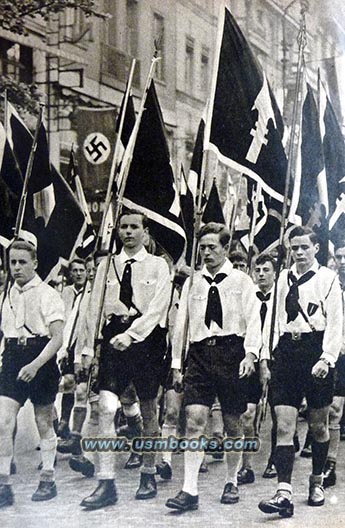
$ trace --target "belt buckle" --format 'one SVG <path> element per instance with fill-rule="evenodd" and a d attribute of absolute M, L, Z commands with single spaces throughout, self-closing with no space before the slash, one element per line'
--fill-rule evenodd
<path fill-rule="evenodd" d="M 210 347 L 216 346 L 216 339 L 215 337 L 211 337 L 207 339 L 207 346 L 212 346 Z"/>
<path fill-rule="evenodd" d="M 20 336 L 18 339 L 18 344 L 22 346 L 26 346 L 27 344 L 27 337 L 25 336 Z"/>
<path fill-rule="evenodd" d="M 120 321 L 121 319 L 121 323 L 124 324 L 128 323 L 130 316 L 128 315 L 122 315 Z"/>
<path fill-rule="evenodd" d="M 301 340 L 301 332 L 293 332 L 292 331 L 291 336 L 292 341 L 297 341 Z"/>

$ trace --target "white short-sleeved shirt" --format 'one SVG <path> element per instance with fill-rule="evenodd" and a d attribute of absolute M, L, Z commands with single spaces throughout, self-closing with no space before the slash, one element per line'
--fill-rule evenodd
<path fill-rule="evenodd" d="M 14 337 L 21 337 L 46 336 L 51 337 L 49 330 L 50 324 L 56 321 L 64 321 L 64 304 L 58 292 L 41 280 L 41 278 L 36 274 L 33 279 L 22 287 L 15 282 L 11 287 L 4 301 L 2 314 L 1 329 L 5 338 Z"/>

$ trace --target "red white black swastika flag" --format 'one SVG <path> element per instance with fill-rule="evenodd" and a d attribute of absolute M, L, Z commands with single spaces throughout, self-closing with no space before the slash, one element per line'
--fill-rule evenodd
<path fill-rule="evenodd" d="M 42 279 L 47 279 L 60 268 L 61 263 L 67 264 L 76 247 L 80 244 L 86 224 L 83 213 L 66 181 L 49 161 L 49 155 L 45 127 L 41 125 L 38 136 L 38 141 L 31 174 L 28 184 L 28 193 L 23 222 L 22 229 L 34 233 L 38 241 L 38 272 Z M 20 167 L 25 171 L 33 139 L 30 132 L 20 118 L 10 108 L 10 120 L 9 135 L 15 157 Z"/>
<path fill-rule="evenodd" d="M 181 216 L 180 202 L 174 178 L 166 136 L 164 123 L 153 80 L 147 93 L 144 110 L 139 127 L 124 193 L 123 204 L 127 207 L 142 210 L 147 216 L 150 223 L 149 230 L 155 241 L 163 248 L 173 261 L 177 262 L 184 252 L 186 237 Z"/>
<path fill-rule="evenodd" d="M 218 52 L 215 62 L 215 72 L 213 78 L 210 101 L 205 131 L 205 149 L 214 151 L 220 161 L 259 182 L 263 190 L 279 201 L 283 201 L 287 162 L 282 142 L 283 130 L 283 122 L 277 105 L 264 73 L 236 22 L 226 7 L 221 16 L 218 40 Z"/>

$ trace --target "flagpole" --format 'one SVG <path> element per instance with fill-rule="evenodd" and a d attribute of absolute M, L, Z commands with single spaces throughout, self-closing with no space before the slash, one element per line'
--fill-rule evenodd
<path fill-rule="evenodd" d="M 149 71 L 147 77 L 143 94 L 137 118 L 132 132 L 125 152 L 122 161 L 120 175 L 119 174 L 120 188 L 118 194 L 115 215 L 114 227 L 116 227 L 118 217 L 121 210 L 123 197 L 133 156 L 136 141 L 143 113 L 144 113 L 147 94 L 153 77 L 155 65 L 161 58 L 157 56 L 157 50 L 156 50 L 152 59 Z"/>
<path fill-rule="evenodd" d="M 44 104 L 40 103 L 39 117 L 37 121 L 36 128 L 34 136 L 26 169 L 25 176 L 23 184 L 23 188 L 16 220 L 14 236 L 15 238 L 18 237 L 20 230 L 21 230 L 24 217 L 28 191 L 28 185 L 29 181 L 32 171 L 34 160 L 35 155 L 37 147 L 38 137 L 39 132 L 43 119 Z"/>
<path fill-rule="evenodd" d="M 269 350 L 271 355 L 273 350 L 274 338 L 275 322 L 277 314 L 278 287 L 278 283 L 283 257 L 283 247 L 287 216 L 289 192 L 292 174 L 295 145 L 295 138 L 298 114 L 300 103 L 300 94 L 302 78 L 302 73 L 304 66 L 304 49 L 306 45 L 306 31 L 305 8 L 301 8 L 301 14 L 300 29 L 298 37 L 298 45 L 299 43 L 297 70 L 293 108 L 291 127 L 291 131 L 288 152 L 288 161 L 286 174 L 283 205 L 278 248 L 278 255 L 273 295 L 271 324 L 269 342 Z"/>
<path fill-rule="evenodd" d="M 145 104 L 148 91 L 153 77 L 155 64 L 161 59 L 157 55 L 157 49 L 152 59 L 149 71 L 147 77 L 138 115 L 128 143 L 126 150 L 122 159 L 121 169 L 119 177 L 120 184 L 120 188 L 117 196 L 114 214 L 114 224 L 108 248 L 105 249 L 107 253 L 105 267 L 103 275 L 101 279 L 99 305 L 97 312 L 97 316 L 94 336 L 96 351 L 95 358 L 99 358 L 99 338 L 101 326 L 103 310 L 106 292 L 107 279 L 112 257 L 118 220 L 121 212 L 124 193 L 137 137 L 142 116 L 145 109 Z M 90 390 L 92 373 L 90 373 L 88 384 L 88 391 Z M 109 205 L 112 203 L 110 198 Z M 111 191 L 110 197 L 113 196 Z M 121 137 L 119 132 L 118 137 Z"/>
<path fill-rule="evenodd" d="M 91 225 L 93 224 L 92 220 L 87 204 L 84 191 L 81 180 L 79 174 L 78 165 L 75 159 L 75 154 L 73 148 L 73 143 L 71 149 L 71 155 L 72 161 L 75 171 L 75 181 L 76 193 L 76 197 L 84 213 L 85 217 L 87 223 Z"/>
<path fill-rule="evenodd" d="M 4 91 L 4 127 L 6 135 L 7 135 L 8 131 L 8 92 L 7 87 Z"/>
<path fill-rule="evenodd" d="M 235 191 L 234 204 L 232 208 L 231 216 L 230 229 L 230 233 L 229 248 L 231 248 L 235 227 L 236 217 L 238 208 L 239 196 L 238 197 L 239 191 L 239 182 L 237 182 L 234 187 Z"/>
<path fill-rule="evenodd" d="M 123 105 L 122 112 L 120 119 L 118 131 L 117 133 L 114 151 L 108 184 L 103 213 L 101 223 L 99 230 L 97 243 L 95 247 L 101 247 L 102 241 L 102 235 L 104 231 L 106 218 L 110 204 L 112 200 L 113 194 L 113 188 L 115 177 L 119 164 L 119 153 L 124 123 L 128 102 L 133 79 L 136 60 L 134 57 L 132 61 L 127 84 Z"/>
<path fill-rule="evenodd" d="M 4 93 L 4 128 L 6 136 L 7 138 L 8 128 L 8 92 L 7 88 L 5 88 Z M 6 248 L 2 246 L 2 259 L 3 270 L 7 275 L 7 255 Z"/>
<path fill-rule="evenodd" d="M 207 150 L 209 146 L 210 133 L 211 125 L 214 103 L 217 81 L 218 68 L 219 68 L 220 53 L 224 29 L 225 19 L 225 4 L 224 0 L 220 3 L 219 10 L 218 25 L 217 34 L 217 38 L 215 52 L 215 57 L 214 62 L 210 96 L 209 103 L 207 107 L 207 112 L 206 117 L 204 139 L 204 149 Z"/>
<path fill-rule="evenodd" d="M 254 203 L 252 219 L 251 227 L 249 237 L 248 257 L 247 262 L 247 269 L 250 270 L 253 257 L 254 253 L 254 245 L 255 231 L 258 212 L 258 206 L 260 201 L 262 190 L 261 184 L 257 181 L 256 188 L 256 193 Z"/>
<path fill-rule="evenodd" d="M 214 64 L 214 74 L 212 79 L 211 94 L 211 99 L 207 107 L 206 121 L 205 126 L 203 144 L 203 151 L 199 184 L 196 188 L 197 197 L 194 222 L 192 250 L 191 257 L 191 267 L 188 288 L 187 300 L 193 283 L 195 273 L 197 252 L 197 239 L 201 224 L 202 214 L 202 198 L 204 185 L 206 177 L 206 172 L 205 153 L 207 145 L 209 142 L 211 121 L 212 117 L 214 96 L 216 88 L 217 74 L 219 62 L 221 45 L 225 18 L 225 6 L 224 2 L 221 2 L 219 13 L 216 50 Z M 189 316 L 188 303 L 187 301 L 186 312 L 186 316 L 184 326 L 181 365 L 181 369 L 183 372 L 188 337 L 189 325 Z"/>

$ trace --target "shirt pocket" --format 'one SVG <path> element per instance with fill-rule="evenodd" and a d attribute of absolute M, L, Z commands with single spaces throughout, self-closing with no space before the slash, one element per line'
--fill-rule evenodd
<path fill-rule="evenodd" d="M 242 306 L 242 294 L 241 290 L 229 289 L 220 293 L 223 310 L 223 313 L 230 317 L 233 323 L 238 323 L 242 316 L 243 311 Z"/>
<path fill-rule="evenodd" d="M 190 295 L 189 305 L 190 313 L 195 316 L 200 317 L 198 316 L 202 317 L 206 314 L 204 314 L 206 308 L 208 296 L 208 294 L 202 293 L 194 293 Z"/>
<path fill-rule="evenodd" d="M 144 279 L 140 279 L 139 282 L 138 294 L 143 297 L 145 303 L 150 301 L 154 296 L 156 291 L 157 279 L 155 278 L 146 278 Z M 134 295 L 136 294 L 135 287 L 134 289 Z"/>

